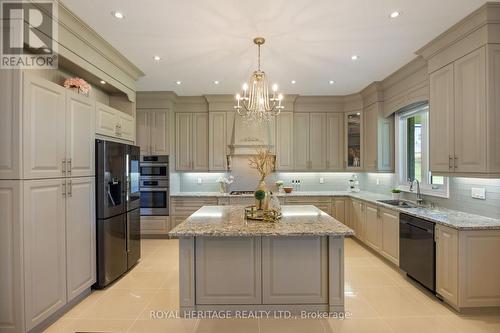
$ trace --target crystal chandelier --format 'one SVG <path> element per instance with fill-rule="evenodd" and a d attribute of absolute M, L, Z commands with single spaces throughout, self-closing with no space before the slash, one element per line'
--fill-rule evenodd
<path fill-rule="evenodd" d="M 268 121 L 279 114 L 284 107 L 282 105 L 283 95 L 277 93 L 278 89 L 277 83 L 272 85 L 272 96 L 270 98 L 267 80 L 265 72 L 261 71 L 260 64 L 260 47 L 265 43 L 265 39 L 261 37 L 256 37 L 253 41 L 258 47 L 258 69 L 254 71 L 248 83 L 243 83 L 242 92 L 236 95 L 237 105 L 234 107 L 240 116 L 244 117 L 249 121 L 255 121 L 259 122 L 264 121 Z"/>

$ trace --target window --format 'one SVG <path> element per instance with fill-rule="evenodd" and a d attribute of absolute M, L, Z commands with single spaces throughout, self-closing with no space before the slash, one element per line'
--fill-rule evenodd
<path fill-rule="evenodd" d="M 447 177 L 437 176 L 433 176 L 429 169 L 429 108 L 428 103 L 420 103 L 406 108 L 397 113 L 396 117 L 397 169 L 399 184 L 399 188 L 404 191 L 410 191 L 409 180 L 418 180 L 421 185 L 421 193 L 436 196 L 448 197 L 448 181 Z"/>

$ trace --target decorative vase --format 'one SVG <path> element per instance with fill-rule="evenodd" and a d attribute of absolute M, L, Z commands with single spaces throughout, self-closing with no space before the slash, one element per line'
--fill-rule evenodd
<path fill-rule="evenodd" d="M 266 184 L 264 180 L 260 181 L 258 186 L 255 191 L 255 192 L 260 191 L 264 192 L 264 196 L 260 200 L 256 198 L 255 202 L 255 206 L 259 209 L 261 209 L 265 211 L 268 210 L 269 206 L 269 196 L 268 189 Z"/>
<path fill-rule="evenodd" d="M 219 185 L 219 192 L 222 193 L 226 193 L 226 184 L 222 182 L 220 182 Z"/>

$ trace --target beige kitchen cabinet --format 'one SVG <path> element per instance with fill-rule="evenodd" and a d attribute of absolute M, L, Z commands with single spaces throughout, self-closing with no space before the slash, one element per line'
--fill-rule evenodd
<path fill-rule="evenodd" d="M 170 224 L 170 218 L 167 216 L 141 216 L 141 236 L 154 235 L 167 235 L 168 231 L 171 229 Z"/>
<path fill-rule="evenodd" d="M 190 113 L 178 112 L 176 115 L 176 124 L 175 128 L 176 134 L 176 171 L 207 171 L 209 168 L 209 159 L 208 155 L 209 145 L 208 141 L 209 133 L 208 113 Z"/>
<path fill-rule="evenodd" d="M 332 200 L 332 204 L 331 215 L 336 219 L 342 223 L 348 225 L 348 218 L 347 214 L 348 206 L 348 200 L 344 198 L 333 198 Z"/>
<path fill-rule="evenodd" d="M 234 112 L 209 112 L 209 171 L 226 171 L 228 168 L 228 161 L 227 157 L 230 152 L 228 147 L 231 143 L 232 137 L 232 130 L 234 126 Z"/>
<path fill-rule="evenodd" d="M 390 210 L 383 208 L 379 208 L 379 214 L 381 233 L 381 241 L 380 252 L 383 256 L 394 264 L 399 266 L 399 242 L 400 238 L 399 227 L 399 213 L 395 211 Z"/>
<path fill-rule="evenodd" d="M 70 301 L 92 286 L 96 280 L 96 255 L 95 251 L 96 247 L 95 224 L 95 184 L 94 177 L 83 177 L 79 178 L 66 179 L 66 197 L 65 204 L 66 218 L 65 217 L 66 232 L 67 301 Z"/>
<path fill-rule="evenodd" d="M 0 252 L 2 255 L 0 262 L 0 270 L 1 274 L 0 285 L 0 332 L 12 333 L 24 332 L 24 304 L 22 296 L 22 292 L 24 285 L 22 263 L 23 249 L 22 200 L 22 182 L 18 181 L 0 180 L 0 211 L 2 215 L 0 226 Z"/>
<path fill-rule="evenodd" d="M 365 226 L 366 222 L 365 217 L 365 205 L 362 201 L 352 200 L 351 224 L 351 228 L 355 231 L 355 237 L 363 242 L 365 239 Z"/>
<path fill-rule="evenodd" d="M 344 149 L 345 158 L 344 165 L 346 170 L 351 171 L 358 171 L 363 169 L 364 156 L 363 118 L 363 114 L 360 112 L 350 112 L 345 114 L 345 151 Z"/>
<path fill-rule="evenodd" d="M 436 251 L 436 292 L 444 299 L 451 304 L 458 305 L 458 230 L 439 225 L 436 225 L 435 229 Z"/>
<path fill-rule="evenodd" d="M 276 131 L 277 135 L 276 144 L 276 171 L 290 171 L 294 169 L 294 116 L 293 112 L 281 112 L 276 121 Z"/>
<path fill-rule="evenodd" d="M 383 102 L 377 102 L 367 107 L 363 112 L 364 126 L 364 170 L 370 172 L 390 172 L 394 171 L 395 152 L 394 151 L 394 116 L 383 117 Z"/>
<path fill-rule="evenodd" d="M 378 207 L 374 205 L 370 204 L 365 204 L 365 223 L 364 242 L 369 246 L 375 250 L 380 252 L 382 241 L 382 229 L 380 216 Z"/>
<path fill-rule="evenodd" d="M 169 109 L 138 109 L 136 116 L 136 143 L 139 147 L 142 155 L 169 155 Z"/>
<path fill-rule="evenodd" d="M 24 179 L 51 178 L 78 176 L 94 176 L 94 126 L 95 106 L 93 100 L 85 96 L 79 95 L 45 79 L 25 74 L 24 79 L 23 104 L 23 149 Z"/>
<path fill-rule="evenodd" d="M 33 180 L 24 182 L 24 198 L 23 202 L 24 210 L 23 224 L 24 232 L 24 288 L 25 318 L 27 331 L 33 328 L 65 305 L 67 300 L 66 257 L 65 197 L 64 179 L 47 179 L 45 180 Z"/>
<path fill-rule="evenodd" d="M 324 196 L 304 196 L 302 197 L 295 196 L 291 197 L 285 197 L 285 205 L 312 205 L 330 215 L 331 215 L 332 207 L 331 198 Z"/>
<path fill-rule="evenodd" d="M 218 197 L 174 197 L 176 196 L 170 198 L 170 230 L 176 226 L 184 221 L 188 217 L 199 209 L 203 206 L 208 205 L 218 205 Z"/>
<path fill-rule="evenodd" d="M 343 171 L 344 167 L 344 113 L 328 113 L 326 121 L 327 126 L 326 157 L 326 171 Z"/>
<path fill-rule="evenodd" d="M 66 90 L 61 86 L 41 78 L 29 75 L 24 75 L 23 100 L 23 129 L 22 133 L 23 137 L 23 152 L 24 178 L 28 179 L 43 178 L 52 178 L 63 177 L 65 173 L 66 163 Z"/>
<path fill-rule="evenodd" d="M 495 134 L 500 126 L 500 120 L 496 116 L 498 105 L 497 92 L 495 88 L 500 80 L 500 47 L 488 44 L 475 50 L 430 74 L 430 168 L 432 172 L 442 174 L 480 176 L 494 176 L 500 174 L 500 152 Z"/>
<path fill-rule="evenodd" d="M 93 139 L 95 131 L 95 102 L 87 97 L 68 91 L 66 94 L 66 162 L 66 176 L 76 177 L 91 176 L 95 175 L 95 143 Z"/>
<path fill-rule="evenodd" d="M 96 102 L 95 130 L 96 134 L 120 139 L 135 142 L 135 122 L 134 117 L 102 103 Z"/>
<path fill-rule="evenodd" d="M 294 140 L 294 171 L 321 171 L 326 170 L 326 144 L 327 138 L 326 113 L 295 113 L 293 121 L 294 131 L 293 130 Z"/>

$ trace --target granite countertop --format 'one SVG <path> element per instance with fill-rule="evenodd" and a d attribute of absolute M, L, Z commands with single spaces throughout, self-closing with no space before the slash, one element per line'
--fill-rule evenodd
<path fill-rule="evenodd" d="M 321 196 L 336 197 L 349 197 L 392 210 L 428 220 L 446 226 L 460 230 L 500 230 L 500 219 L 496 219 L 440 207 L 432 208 L 425 207 L 409 208 L 396 207 L 391 205 L 379 202 L 378 200 L 390 200 L 391 196 L 369 192 L 363 192 L 355 193 L 344 191 L 300 191 L 289 194 L 278 194 L 279 197 Z M 184 192 L 173 194 L 171 196 L 184 197 L 243 197 L 252 195 L 232 195 L 215 192 Z"/>
<path fill-rule="evenodd" d="M 244 206 L 230 206 L 204 206 L 197 211 L 168 233 L 170 236 L 181 237 L 191 237 L 195 236 L 214 237 L 236 237 L 271 236 L 329 236 L 340 237 L 349 236 L 354 234 L 353 230 L 349 228 L 332 217 L 311 205 L 282 206 L 282 217 L 278 222 L 270 223 L 250 220 L 246 220 L 244 216 Z"/>

